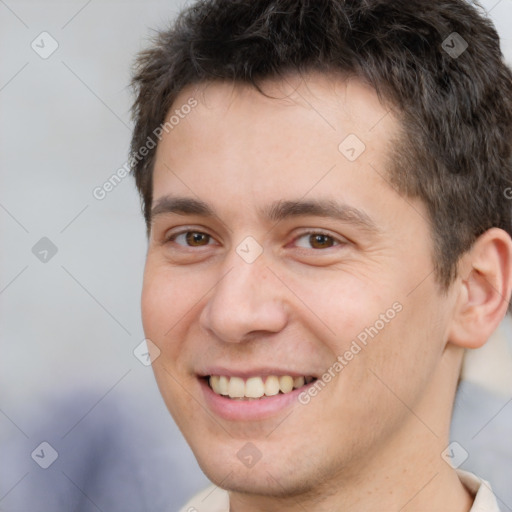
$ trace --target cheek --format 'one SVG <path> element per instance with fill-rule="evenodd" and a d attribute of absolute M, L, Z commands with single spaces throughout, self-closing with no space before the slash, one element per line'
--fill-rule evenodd
<path fill-rule="evenodd" d="M 141 299 L 141 311 L 143 328 L 146 338 L 150 339 L 162 350 L 169 351 L 168 340 L 172 338 L 173 331 L 179 327 L 178 318 L 183 316 L 183 298 L 178 296 L 178 289 L 171 277 L 155 270 L 149 264 L 145 270 Z"/>
<path fill-rule="evenodd" d="M 171 415 L 181 424 L 179 412 L 187 408 L 187 401 L 189 397 L 183 390 L 184 380 L 186 376 L 182 373 L 184 369 L 181 360 L 183 345 L 178 341 L 184 337 L 180 330 L 186 328 L 186 323 L 183 321 L 186 313 L 190 308 L 186 299 L 180 291 L 177 280 L 166 271 L 148 261 L 145 271 L 141 299 L 141 306 L 142 320 L 145 337 L 151 340 L 160 350 L 160 355 L 153 362 L 152 367 L 157 384 Z"/>
<path fill-rule="evenodd" d="M 315 331 L 319 340 L 330 345 L 332 350 L 338 355 L 342 355 L 350 346 L 351 342 L 356 339 L 360 334 L 364 335 L 364 330 L 375 323 L 379 319 L 379 315 L 386 312 L 393 304 L 393 293 L 389 286 L 381 286 L 373 275 L 362 278 L 360 274 L 353 272 L 346 268 L 316 273 L 293 282 L 294 293 L 308 306 L 310 313 L 307 317 L 311 319 L 310 327 Z M 305 317 L 301 317 L 300 322 L 304 323 Z"/>
<path fill-rule="evenodd" d="M 198 312 L 201 305 L 201 299 L 211 286 L 207 284 L 203 274 L 196 270 L 184 269 L 177 269 L 158 262 L 157 258 L 148 259 L 145 271 L 141 299 L 141 308 L 142 322 L 145 336 L 158 346 L 163 356 L 159 361 L 165 361 L 165 365 L 170 369 L 178 367 L 187 356 L 187 343 L 191 326 L 197 319 Z"/>
<path fill-rule="evenodd" d="M 192 293 L 186 291 L 194 288 L 190 286 L 184 286 L 185 277 L 182 278 L 170 269 L 166 269 L 154 261 L 156 258 L 149 257 L 145 269 L 141 299 L 141 310 L 143 323 L 145 332 L 150 331 L 155 335 L 161 337 L 174 325 L 179 317 L 183 317 L 186 313 L 187 305 L 190 301 L 188 296 Z"/>
<path fill-rule="evenodd" d="M 384 384 L 379 381 L 378 376 L 398 391 L 397 386 L 407 395 L 408 389 L 416 380 L 419 384 L 435 364 L 438 354 L 431 344 L 439 340 L 429 340 L 428 332 L 432 333 L 432 320 L 436 313 L 427 309 L 432 302 L 431 289 L 408 297 L 404 290 L 411 290 L 410 284 L 402 282 L 404 275 L 392 276 L 386 272 L 361 278 L 359 274 L 340 271 L 336 276 L 330 272 L 320 278 L 297 281 L 294 289 L 299 297 L 306 297 L 314 315 L 307 315 L 312 319 L 309 326 L 319 340 L 328 345 L 334 361 L 340 355 L 347 361 L 342 380 L 338 379 L 336 385 L 350 386 L 350 392 L 359 395 L 368 393 L 369 398 L 389 394 Z"/>
<path fill-rule="evenodd" d="M 418 292 L 415 296 L 403 297 L 399 300 L 403 309 L 371 343 L 369 372 L 376 385 L 383 391 L 386 402 L 396 405 L 400 409 L 400 400 L 413 407 L 427 390 L 441 358 L 444 344 L 444 314 L 437 302 L 432 300 L 434 291 L 424 290 L 424 293 Z"/>
<path fill-rule="evenodd" d="M 164 308 L 164 301 L 162 300 L 162 296 L 165 290 L 158 286 L 158 281 L 154 279 L 146 270 L 144 277 L 141 299 L 141 309 L 142 321 L 145 334 L 150 339 L 158 333 L 162 331 L 162 311 Z"/>

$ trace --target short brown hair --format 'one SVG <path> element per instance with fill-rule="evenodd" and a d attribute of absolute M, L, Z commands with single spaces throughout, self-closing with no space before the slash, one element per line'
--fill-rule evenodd
<path fill-rule="evenodd" d="M 219 79 L 258 86 L 266 79 L 278 78 L 288 72 L 333 71 L 359 78 L 374 87 L 382 100 L 391 105 L 401 122 L 402 135 L 393 148 L 389 177 L 400 193 L 421 199 L 427 207 L 432 228 L 434 249 L 433 260 L 438 281 L 446 289 L 455 277 L 460 256 L 470 248 L 478 236 L 493 226 L 512 233 L 512 73 L 503 60 L 498 35 L 491 21 L 466 0 L 274 0 L 202 0 L 183 10 L 169 30 L 159 32 L 152 46 L 139 54 L 134 70 L 133 82 L 136 98 L 133 109 L 135 124 L 131 146 L 134 177 L 141 196 L 144 215 L 149 231 L 152 196 L 152 176 L 155 148 L 142 159 L 137 153 L 158 126 L 162 125 L 176 97 L 185 86 Z"/>

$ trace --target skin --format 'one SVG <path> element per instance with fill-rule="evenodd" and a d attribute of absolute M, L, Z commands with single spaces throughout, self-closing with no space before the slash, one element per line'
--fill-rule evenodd
<path fill-rule="evenodd" d="M 208 478 L 229 492 L 232 512 L 298 510 L 299 504 L 307 511 L 469 511 L 473 500 L 441 455 L 449 443 L 450 414 L 464 348 L 481 346 L 504 316 L 510 289 L 511 240 L 499 229 L 489 230 L 461 260 L 459 276 L 448 291 L 441 290 L 433 273 L 432 239 L 426 209 L 419 199 L 402 198 L 390 184 L 386 170 L 391 140 L 398 133 L 399 123 L 371 88 L 354 79 L 314 74 L 264 84 L 270 99 L 247 85 L 212 82 L 183 89 L 172 109 L 196 97 L 198 104 L 158 145 L 154 173 L 154 207 L 167 196 L 185 196 L 205 201 L 218 213 L 216 217 L 159 212 L 152 219 L 142 298 L 144 332 L 161 352 L 152 364 L 162 397 Z M 403 308 L 306 406 L 297 402 L 273 415 L 259 420 L 227 420 L 209 409 L 197 378 L 211 365 L 232 369 L 279 367 L 304 375 L 319 376 L 350 348 L 352 341 L 397 302 Z M 273 222 L 260 215 L 261 208 L 275 201 L 300 199 L 335 200 L 364 212 L 375 225 L 371 231 L 354 222 L 307 215 Z M 348 134 L 357 134 L 367 149 L 352 163 L 337 148 Z M 235 250 L 250 235 L 264 251 L 253 263 L 246 263 Z M 251 469 L 243 465 L 236 454 L 249 441 L 261 452 L 261 458 Z M 209 234 L 195 243 L 176 233 L 187 231 Z M 332 237 L 317 242 L 304 232 L 320 231 Z"/>

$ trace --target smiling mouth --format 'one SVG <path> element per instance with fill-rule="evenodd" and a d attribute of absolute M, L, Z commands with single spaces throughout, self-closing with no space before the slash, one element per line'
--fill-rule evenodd
<path fill-rule="evenodd" d="M 308 376 L 294 377 L 288 375 L 278 376 L 273 375 L 264 377 L 257 376 L 244 379 L 239 377 L 219 376 L 210 376 L 204 377 L 215 394 L 220 395 L 235 400 L 257 400 L 272 397 L 277 395 L 290 393 L 317 380 L 315 377 Z"/>

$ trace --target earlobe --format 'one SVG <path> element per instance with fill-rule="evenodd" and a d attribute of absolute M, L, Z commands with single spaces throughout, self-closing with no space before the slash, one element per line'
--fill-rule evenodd
<path fill-rule="evenodd" d="M 466 348 L 478 348 L 485 344 L 504 317 L 509 306 L 512 287 L 512 240 L 506 231 L 496 228 L 492 228 L 480 236 L 476 241 L 470 251 L 464 255 L 460 263 L 460 271 L 461 279 L 458 283 L 458 294 L 449 334 L 449 341 L 454 344 Z"/>

